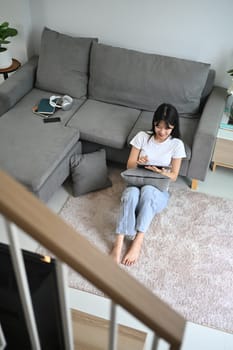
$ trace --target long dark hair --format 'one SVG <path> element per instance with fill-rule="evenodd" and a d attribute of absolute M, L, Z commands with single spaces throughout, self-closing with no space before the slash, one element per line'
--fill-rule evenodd
<path fill-rule="evenodd" d="M 152 126 L 151 130 L 153 134 L 151 136 L 155 135 L 155 126 L 156 126 L 162 121 L 164 121 L 167 127 L 173 126 L 175 128 L 173 128 L 171 133 L 171 137 L 180 138 L 179 119 L 179 115 L 176 109 L 173 105 L 165 103 L 163 103 L 158 107 L 154 113 L 153 119 L 152 122 Z"/>

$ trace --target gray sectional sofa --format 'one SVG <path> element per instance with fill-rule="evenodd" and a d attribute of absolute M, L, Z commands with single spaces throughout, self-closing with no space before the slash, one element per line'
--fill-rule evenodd
<path fill-rule="evenodd" d="M 75 153 L 87 153 L 105 147 L 108 160 L 125 163 L 129 153 L 129 141 L 138 131 L 150 129 L 153 112 L 159 104 L 166 102 L 174 104 L 180 115 L 181 132 L 187 153 L 187 158 L 183 160 L 180 175 L 189 177 L 194 188 L 198 180 L 204 180 L 210 163 L 218 129 L 225 103 L 226 91 L 222 88 L 214 86 L 215 73 L 209 64 L 171 57 L 140 52 L 102 44 L 95 38 L 76 38 L 45 28 L 42 34 L 40 57 L 33 57 L 0 86 L 0 168 L 8 172 L 46 202 L 70 174 L 70 158 Z M 58 110 L 55 115 L 61 118 L 61 123 L 44 124 L 42 119 L 32 112 L 32 107 L 41 99 L 56 94 L 69 95 L 75 100 L 70 111 Z"/>

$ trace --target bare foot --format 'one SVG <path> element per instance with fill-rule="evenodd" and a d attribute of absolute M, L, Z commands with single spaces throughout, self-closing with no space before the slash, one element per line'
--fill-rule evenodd
<path fill-rule="evenodd" d="M 122 244 L 123 246 L 124 235 L 118 234 L 112 249 L 110 253 L 110 257 L 111 255 L 113 259 L 118 265 L 120 262 L 121 258 Z"/>
<path fill-rule="evenodd" d="M 124 257 L 122 261 L 122 264 L 129 266 L 134 265 L 137 260 L 140 254 L 142 244 L 144 236 L 144 233 L 138 233 L 132 243 L 128 251 Z"/>

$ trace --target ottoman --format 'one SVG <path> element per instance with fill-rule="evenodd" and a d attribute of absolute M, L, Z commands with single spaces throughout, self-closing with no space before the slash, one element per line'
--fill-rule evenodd
<path fill-rule="evenodd" d="M 46 202 L 65 180 L 70 175 L 70 157 L 75 153 L 81 153 L 81 144 L 79 141 L 79 131 L 65 126 L 60 123 L 47 123 L 46 125 L 40 117 L 32 117 L 26 114 L 17 117 L 10 111 L 0 118 L 0 168 L 9 174 L 24 185 L 42 200 Z"/>

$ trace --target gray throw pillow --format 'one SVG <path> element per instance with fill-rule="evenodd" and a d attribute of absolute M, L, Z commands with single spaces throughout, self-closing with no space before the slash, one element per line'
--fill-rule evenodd
<path fill-rule="evenodd" d="M 41 89 L 71 96 L 77 98 L 85 97 L 87 93 L 88 72 L 89 66 L 89 58 L 91 45 L 93 41 L 98 41 L 95 38 L 73 37 L 45 28 L 42 33 L 40 53 L 39 57 L 36 82 L 36 87 Z"/>
<path fill-rule="evenodd" d="M 134 168 L 132 169 L 128 169 L 121 173 L 122 178 L 126 181 L 127 184 L 139 187 L 141 187 L 145 185 L 151 185 L 157 188 L 161 191 L 167 191 L 169 186 L 170 179 L 169 178 L 165 176 L 151 171 L 146 169 Z"/>
<path fill-rule="evenodd" d="M 83 154 L 76 154 L 71 157 L 71 172 L 72 180 L 73 196 L 75 197 L 94 191 L 106 188 L 112 186 L 112 182 L 108 177 L 108 171 L 106 163 L 106 153 L 104 149 L 91 153 Z"/>

